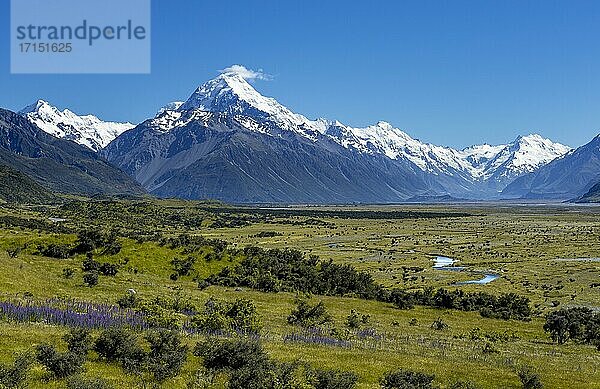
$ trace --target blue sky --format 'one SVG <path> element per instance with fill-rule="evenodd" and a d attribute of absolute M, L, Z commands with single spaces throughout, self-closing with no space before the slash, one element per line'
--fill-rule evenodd
<path fill-rule="evenodd" d="M 274 97 L 293 110 L 311 118 L 328 117 L 357 127 L 385 120 L 424 141 L 458 147 L 479 143 L 505 143 L 521 134 L 536 132 L 574 147 L 586 143 L 600 131 L 600 1 L 376 1 L 372 2 L 330 1 L 200 1 L 156 0 L 152 2 L 152 71 L 150 75 L 9 75 L 9 1 L 1 0 L 0 5 L 1 38 L 0 55 L 0 107 L 17 110 L 41 97 L 62 108 L 67 107 L 78 113 L 93 113 L 104 119 L 138 122 L 152 115 L 163 103 L 187 98 L 197 85 L 217 75 L 219 70 L 236 63 L 273 75 L 272 81 L 255 81 L 254 85 L 263 94 Z"/>

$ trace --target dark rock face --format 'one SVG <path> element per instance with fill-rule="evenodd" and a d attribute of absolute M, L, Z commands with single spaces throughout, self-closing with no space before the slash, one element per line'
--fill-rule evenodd
<path fill-rule="evenodd" d="M 144 194 L 144 189 L 121 170 L 113 166 L 94 152 L 70 141 L 56 138 L 44 132 L 20 115 L 0 108 L 0 163 L 26 175 L 45 188 L 56 192 L 88 195 L 101 194 Z"/>

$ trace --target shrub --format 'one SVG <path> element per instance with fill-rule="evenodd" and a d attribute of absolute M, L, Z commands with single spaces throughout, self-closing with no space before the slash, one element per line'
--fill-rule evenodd
<path fill-rule="evenodd" d="M 329 389 L 333 388 L 338 389 L 351 389 L 355 387 L 358 379 L 357 375 L 355 373 L 336 370 L 326 370 L 318 369 L 314 371 L 316 379 L 315 389 Z"/>
<path fill-rule="evenodd" d="M 104 247 L 107 254 L 115 254 L 120 251 L 121 247 L 117 240 L 117 236 L 115 231 L 104 232 L 93 229 L 79 231 L 77 235 L 77 240 L 72 250 L 72 253 L 79 254 L 88 253 L 96 249 Z"/>
<path fill-rule="evenodd" d="M 21 253 L 22 249 L 22 247 L 18 246 L 19 247 L 15 247 L 7 249 L 6 248 L 6 252 L 9 257 L 9 258 L 14 259 Z"/>
<path fill-rule="evenodd" d="M 88 272 L 83 275 L 83 281 L 87 286 L 92 287 L 98 284 L 98 278 L 99 280 L 98 272 L 94 271 L 92 272 Z"/>
<path fill-rule="evenodd" d="M 526 366 L 521 368 L 518 372 L 518 375 L 524 389 L 542 389 L 543 385 L 538 374 L 534 372 L 531 368 Z"/>
<path fill-rule="evenodd" d="M 71 249 L 70 245 L 64 244 L 50 244 L 47 246 L 41 246 L 41 245 L 37 247 L 38 253 L 43 256 L 60 259 L 68 259 L 71 255 Z"/>
<path fill-rule="evenodd" d="M 283 236 L 283 233 L 278 232 L 274 231 L 261 231 L 253 236 L 253 237 L 260 238 L 267 238 L 279 236 Z"/>
<path fill-rule="evenodd" d="M 135 292 L 129 291 L 125 293 L 125 295 L 120 298 L 117 302 L 120 308 L 133 308 L 137 306 L 137 296 Z"/>
<path fill-rule="evenodd" d="M 438 318 L 432 323 L 431 327 L 432 329 L 440 331 L 449 329 L 449 325 L 440 318 Z"/>
<path fill-rule="evenodd" d="M 332 321 L 331 317 L 328 313 L 324 304 L 321 300 L 317 305 L 311 305 L 307 298 L 298 298 L 296 301 L 296 306 L 288 317 L 287 320 L 289 324 L 302 326 L 303 327 L 315 327 L 323 325 Z"/>
<path fill-rule="evenodd" d="M 550 334 L 551 338 L 559 344 L 564 344 L 569 339 L 574 339 L 592 343 L 596 337 L 595 333 L 600 326 L 600 314 L 596 314 L 589 308 L 578 307 L 576 308 L 561 309 L 548 314 L 543 329 Z"/>
<path fill-rule="evenodd" d="M 107 255 L 115 255 L 119 253 L 122 249 L 122 247 L 121 243 L 115 240 L 116 241 L 107 242 L 104 244 L 104 248 L 102 252 L 102 254 Z"/>
<path fill-rule="evenodd" d="M 137 305 L 137 310 L 143 313 L 148 324 L 155 327 L 173 329 L 181 327 L 183 322 L 187 317 L 181 312 L 188 311 L 194 311 L 195 307 L 188 301 L 179 298 L 173 299 L 166 297 L 157 297 L 150 300 L 142 300 Z"/>
<path fill-rule="evenodd" d="M 58 378 L 64 378 L 80 372 L 84 363 L 85 359 L 82 355 L 71 352 L 62 353 L 57 351 L 55 347 L 47 344 L 41 344 L 36 347 L 36 357 L 37 361 L 49 370 L 52 374 Z"/>
<path fill-rule="evenodd" d="M 73 276 L 75 272 L 76 271 L 72 268 L 63 268 L 62 273 L 63 277 L 66 279 L 71 279 Z"/>
<path fill-rule="evenodd" d="M 118 266 L 115 264 L 106 263 L 102 263 L 99 268 L 100 273 L 105 276 L 115 276 L 118 272 Z"/>
<path fill-rule="evenodd" d="M 63 338 L 67 343 L 69 351 L 76 354 L 80 355 L 84 358 L 86 357 L 88 352 L 92 347 L 92 339 L 89 330 L 80 328 L 75 328 L 70 330 Z"/>
<path fill-rule="evenodd" d="M 203 366 L 208 369 L 218 370 L 227 369 L 239 369 L 248 366 L 252 366 L 256 367 L 261 366 L 268 362 L 268 357 L 259 342 L 251 339 L 233 339 L 231 340 L 211 338 L 196 345 L 193 352 L 195 355 L 203 358 Z"/>
<path fill-rule="evenodd" d="M 103 331 L 99 336 L 94 345 L 94 350 L 103 358 L 107 360 L 121 363 L 127 371 L 137 371 L 146 358 L 145 352 L 138 343 L 136 337 L 127 330 L 118 328 L 112 328 Z"/>
<path fill-rule="evenodd" d="M 101 378 L 95 377 L 90 378 L 77 375 L 68 378 L 66 382 L 66 388 L 69 389 L 111 389 L 114 387 L 105 380 Z"/>
<path fill-rule="evenodd" d="M 351 389 L 355 387 L 358 378 L 354 373 L 335 370 L 312 369 L 309 365 L 300 362 L 280 363 L 270 360 L 258 341 L 247 339 L 210 339 L 197 344 L 194 350 L 194 355 L 202 357 L 204 367 L 212 371 L 226 371 L 230 379 L 226 386 L 231 389 L 297 388 L 332 389 Z"/>
<path fill-rule="evenodd" d="M 389 299 L 391 303 L 393 303 L 396 308 L 401 309 L 412 309 L 414 306 L 414 299 L 413 295 L 408 292 L 398 289 L 393 289 L 390 295 Z"/>
<path fill-rule="evenodd" d="M 27 352 L 16 357 L 14 362 L 10 365 L 0 364 L 0 387 L 5 388 L 15 388 L 22 387 L 33 362 L 32 356 Z"/>
<path fill-rule="evenodd" d="M 399 289 L 394 289 L 385 296 L 385 293 L 381 293 L 380 298 L 388 301 L 394 304 L 397 308 L 404 309 L 409 309 L 416 305 L 430 306 L 439 308 L 454 309 L 465 311 L 479 311 L 482 316 L 495 318 L 508 319 L 528 320 L 531 315 L 531 311 L 530 302 L 528 298 L 512 293 L 504 294 L 497 296 L 482 292 L 465 292 L 459 289 L 451 291 L 441 288 L 436 290 L 430 287 L 416 291 L 406 291 Z"/>
<path fill-rule="evenodd" d="M 196 258 L 192 256 L 188 256 L 188 257 L 184 259 L 178 258 L 174 258 L 171 263 L 175 272 L 178 276 L 188 276 L 193 267 L 196 261 Z"/>
<path fill-rule="evenodd" d="M 346 320 L 346 326 L 352 329 L 357 329 L 361 327 L 361 325 L 369 323 L 370 315 L 366 314 L 360 314 L 356 311 L 352 309 Z"/>
<path fill-rule="evenodd" d="M 204 310 L 196 315 L 192 319 L 192 324 L 197 328 L 207 332 L 222 331 L 229 331 L 247 333 L 259 333 L 262 327 L 258 313 L 254 304 L 251 300 L 242 299 L 238 299 L 233 302 L 226 302 L 220 301 L 211 297 L 205 304 Z"/>
<path fill-rule="evenodd" d="M 150 347 L 150 351 L 148 355 L 147 362 L 148 369 L 153 375 L 156 380 L 160 382 L 179 374 L 183 365 L 187 359 L 188 347 L 181 344 L 181 340 L 179 335 L 176 331 L 163 330 L 159 330 L 147 334 L 146 339 L 149 343 Z"/>
<path fill-rule="evenodd" d="M 211 284 L 230 286 L 245 286 L 268 292 L 291 291 L 298 291 L 306 293 L 341 296 L 350 295 L 371 299 L 379 297 L 383 288 L 375 282 L 369 274 L 357 271 L 353 266 L 336 264 L 331 261 L 322 261 L 316 256 L 305 257 L 301 251 L 290 249 L 277 249 L 265 250 L 261 248 L 251 246 L 243 249 L 243 260 L 234 266 L 225 268 L 218 274 L 209 277 L 206 281 Z"/>
<path fill-rule="evenodd" d="M 380 382 L 383 389 L 426 389 L 433 388 L 432 382 L 436 376 L 419 372 L 415 372 L 401 369 L 386 373 Z"/>
<path fill-rule="evenodd" d="M 82 263 L 82 269 L 84 272 L 88 272 L 99 271 L 100 267 L 100 263 L 94 260 L 92 255 L 90 254 L 92 253 L 88 253 Z"/>

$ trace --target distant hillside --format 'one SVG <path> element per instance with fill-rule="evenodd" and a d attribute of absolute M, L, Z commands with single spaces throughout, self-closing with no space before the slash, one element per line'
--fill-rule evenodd
<path fill-rule="evenodd" d="M 596 202 L 600 203 L 600 182 L 599 182 L 595 185 L 584 195 L 581 198 L 578 202 L 591 202 L 596 203 Z"/>
<path fill-rule="evenodd" d="M 8 110 L 0 109 L 0 164 L 7 166 L 26 175 L 42 186 L 58 193 L 67 193 L 87 195 L 106 194 L 110 195 L 119 194 L 130 194 L 139 195 L 145 192 L 143 188 L 129 177 L 122 171 L 111 165 L 91 150 L 73 142 L 53 137 L 32 124 L 24 117 Z"/>
<path fill-rule="evenodd" d="M 17 203 L 44 204 L 56 202 L 59 198 L 50 191 L 46 189 L 25 175 L 7 166 L 0 165 L 0 200 L 9 203 Z"/>
<path fill-rule="evenodd" d="M 580 147 L 566 155 L 553 161 L 534 172 L 518 178 L 505 188 L 502 193 L 503 197 L 508 198 L 541 199 L 569 200 L 579 198 L 588 192 L 592 186 L 600 181 L 600 134 L 587 144 Z"/>

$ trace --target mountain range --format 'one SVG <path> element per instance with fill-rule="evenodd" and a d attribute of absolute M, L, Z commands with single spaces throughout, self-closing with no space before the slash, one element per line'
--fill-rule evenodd
<path fill-rule="evenodd" d="M 78 194 L 87 196 L 101 194 L 126 194 L 139 195 L 144 193 L 144 189 L 123 172 L 106 161 L 97 153 L 88 148 L 67 140 L 58 138 L 48 134 L 32 123 L 23 116 L 7 110 L 0 109 L 0 164 L 11 171 L 16 171 L 20 182 L 27 183 L 29 179 L 46 189 L 59 193 Z"/>
<path fill-rule="evenodd" d="M 424 143 L 383 121 L 365 128 L 350 127 L 335 120 L 321 119 L 311 120 L 290 110 L 273 99 L 261 95 L 238 73 L 224 73 L 197 88 L 186 101 L 161 110 L 158 115 L 119 137 L 100 153 L 131 175 L 152 193 L 162 196 L 197 198 L 211 197 L 236 202 L 384 202 L 403 201 L 415 196 L 440 195 L 474 199 L 498 198 L 501 190 L 510 182 L 569 152 L 570 148 L 535 135 L 520 137 L 507 145 L 480 145 L 461 150 Z"/>
<path fill-rule="evenodd" d="M 19 112 L 27 121 L 47 134 L 85 146 L 100 160 L 105 160 L 130 176 L 149 192 L 158 196 L 194 199 L 213 198 L 235 203 L 389 203 L 421 198 L 455 198 L 476 200 L 537 198 L 563 200 L 581 197 L 600 180 L 598 137 L 588 144 L 575 150 L 535 134 L 520 137 L 504 145 L 477 145 L 460 150 L 421 142 L 383 120 L 365 128 L 352 127 L 335 120 L 321 118 L 312 120 L 293 112 L 272 98 L 263 96 L 237 72 L 227 72 L 201 85 L 184 101 L 166 104 L 154 117 L 137 124 L 105 122 L 92 115 L 79 116 L 67 109 L 61 110 L 41 100 Z"/>
<path fill-rule="evenodd" d="M 62 111 L 43 100 L 38 100 L 37 102 L 19 111 L 20 114 L 25 116 L 34 124 L 49 134 L 59 138 L 70 140 L 96 151 L 100 150 L 122 133 L 134 127 L 134 124 L 128 123 L 105 122 L 93 115 L 86 115 L 80 116 L 67 109 Z"/>

